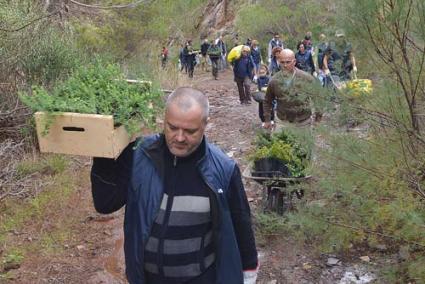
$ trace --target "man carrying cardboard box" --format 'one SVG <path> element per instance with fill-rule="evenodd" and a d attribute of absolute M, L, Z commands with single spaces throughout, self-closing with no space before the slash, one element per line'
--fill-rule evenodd
<path fill-rule="evenodd" d="M 100 158 L 94 158 L 91 175 L 93 199 L 96 210 L 101 213 L 111 213 L 126 205 L 124 230 L 125 244 L 126 273 L 129 283 L 255 283 L 258 269 L 257 253 L 251 223 L 249 206 L 241 179 L 239 167 L 219 149 L 207 141 L 204 134 L 208 119 L 209 105 L 207 98 L 200 90 L 184 87 L 175 90 L 167 99 L 164 126 L 164 133 L 148 137 L 129 145 L 117 160 Z"/>

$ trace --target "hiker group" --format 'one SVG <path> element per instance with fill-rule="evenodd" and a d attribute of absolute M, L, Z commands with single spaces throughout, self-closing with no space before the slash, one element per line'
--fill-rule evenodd
<path fill-rule="evenodd" d="M 187 40 L 180 50 L 179 59 L 179 70 L 186 73 L 192 79 L 195 66 L 199 66 L 201 72 L 209 72 L 210 67 L 214 79 L 219 80 L 219 71 L 231 66 L 238 91 L 240 104 L 251 104 L 253 99 L 259 103 L 258 114 L 265 128 L 274 126 L 275 112 L 277 112 L 277 117 L 287 121 L 301 123 L 310 118 L 311 114 L 309 103 L 306 98 L 315 84 L 332 89 L 337 88 L 337 82 L 349 80 L 356 77 L 357 67 L 351 43 L 347 41 L 343 31 L 337 30 L 334 37 L 328 41 L 325 34 L 320 34 L 318 43 L 313 42 L 311 32 L 307 32 L 303 38 L 297 42 L 295 51 L 291 50 L 280 37 L 279 33 L 275 33 L 267 45 L 265 58 L 262 54 L 259 42 L 254 39 L 248 38 L 245 43 L 241 44 L 237 34 L 231 48 L 227 48 L 222 35 L 213 40 L 203 39 L 199 51 L 193 48 L 192 40 Z M 256 84 L 256 92 L 251 92 L 251 84 Z M 316 112 L 313 119 L 320 119 L 320 113 Z M 298 93 L 305 93 L 304 97 Z"/>

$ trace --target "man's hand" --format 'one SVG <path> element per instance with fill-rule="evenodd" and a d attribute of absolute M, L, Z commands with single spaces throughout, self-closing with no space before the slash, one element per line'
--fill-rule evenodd
<path fill-rule="evenodd" d="M 259 268 L 259 263 L 255 269 L 247 270 L 243 271 L 244 284 L 255 284 L 257 279 Z"/>
<path fill-rule="evenodd" d="M 313 75 L 316 79 L 318 75 L 316 71 L 314 71 L 313 74 Z"/>
<path fill-rule="evenodd" d="M 355 66 L 353 66 L 353 72 L 356 73 L 357 73 L 357 67 Z"/>
<path fill-rule="evenodd" d="M 326 76 L 330 76 L 330 70 L 329 69 L 325 69 L 324 72 Z"/>
<path fill-rule="evenodd" d="M 258 275 L 258 271 L 256 270 L 248 271 L 243 271 L 244 282 L 242 283 L 247 284 L 255 284 Z"/>

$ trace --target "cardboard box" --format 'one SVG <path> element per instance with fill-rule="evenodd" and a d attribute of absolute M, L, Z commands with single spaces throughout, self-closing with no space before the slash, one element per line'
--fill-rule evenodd
<path fill-rule="evenodd" d="M 82 114 L 78 113 L 61 113 L 53 114 L 53 120 L 46 133 L 45 126 L 49 119 L 45 112 L 37 112 L 35 115 L 36 127 L 40 150 L 42 152 L 47 152 L 98 157 L 113 158 L 117 158 L 119 155 L 130 142 L 130 138 L 124 126 L 114 128 L 113 115 Z"/>

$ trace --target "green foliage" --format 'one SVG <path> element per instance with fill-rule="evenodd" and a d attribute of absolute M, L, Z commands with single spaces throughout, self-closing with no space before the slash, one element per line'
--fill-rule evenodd
<path fill-rule="evenodd" d="M 319 33 L 333 30 L 335 16 L 330 9 L 326 11 L 323 7 L 331 6 L 331 1 L 314 1 L 312 0 L 299 2 L 295 5 L 287 2 L 276 0 L 267 0 L 254 4 L 247 4 L 238 10 L 235 25 L 239 35 L 243 38 L 251 37 L 259 40 L 263 49 L 263 55 L 265 55 L 267 44 L 275 32 L 280 33 L 288 48 L 295 49 L 298 42 L 303 39 L 306 32 L 313 31 L 313 40 L 317 40 Z"/>
<path fill-rule="evenodd" d="M 34 173 L 39 173 L 58 174 L 63 172 L 69 164 L 69 160 L 65 156 L 61 155 L 46 155 L 42 159 L 32 160 L 23 160 L 18 163 L 16 170 L 17 174 L 17 178 L 22 178 L 26 176 L 30 175 Z"/>
<path fill-rule="evenodd" d="M 120 60 L 134 54 L 141 53 L 145 56 L 151 57 L 153 56 L 158 57 L 160 53 L 160 49 L 156 49 L 157 46 L 167 45 L 172 40 L 190 37 L 195 31 L 196 21 L 199 17 L 207 0 L 160 0 L 149 3 L 149 5 L 139 5 L 133 9 L 113 10 L 106 12 L 102 12 L 102 21 L 96 18 L 83 21 L 76 19 L 73 22 L 78 34 L 78 44 L 80 48 L 86 49 L 94 53 L 106 53 L 111 55 Z"/>
<path fill-rule="evenodd" d="M 255 224 L 257 228 L 257 232 L 260 232 L 262 236 L 281 235 L 286 229 L 285 219 L 283 219 L 281 215 L 276 214 L 272 213 L 266 214 L 262 213 L 258 213 L 254 215 L 255 220 Z"/>
<path fill-rule="evenodd" d="M 71 31 L 65 27 L 58 26 L 47 20 L 53 18 L 46 18 L 46 12 L 43 11 L 42 5 L 37 4 L 36 1 L 0 1 L 0 37 L 0 60 L 2 64 L 0 68 L 1 73 L 0 78 L 8 78 L 8 76 L 16 76 L 15 71 L 31 84 L 40 84 L 45 85 L 65 76 L 76 66 L 79 65 L 83 52 L 77 51 L 73 41 L 73 36 Z"/>
<path fill-rule="evenodd" d="M 43 85 L 50 84 L 57 80 L 65 77 L 77 66 L 81 64 L 81 51 L 77 50 L 72 41 L 67 35 L 61 35 L 62 32 L 57 29 L 51 28 L 45 32 L 43 37 L 34 42 L 30 49 L 22 57 L 21 62 L 21 66 L 27 77 L 30 84 L 36 84 Z"/>
<path fill-rule="evenodd" d="M 58 84 L 49 94 L 44 88 L 37 86 L 33 86 L 33 94 L 21 94 L 21 100 L 34 111 L 59 112 L 71 112 L 95 114 L 113 115 L 115 124 L 118 125 L 125 125 L 130 135 L 136 133 L 140 128 L 140 123 L 142 123 L 147 127 L 153 127 L 155 123 L 155 117 L 162 108 L 162 93 L 146 84 L 130 84 L 125 81 L 122 73 L 118 65 L 105 63 L 100 60 L 95 60 L 95 62 L 86 67 L 86 66 L 78 68 L 65 82 Z"/>
<path fill-rule="evenodd" d="M 257 149 L 249 158 L 254 161 L 264 158 L 275 158 L 283 161 L 287 165 L 292 177 L 298 177 L 305 176 L 311 151 L 310 145 L 306 142 L 303 146 L 294 134 L 287 130 L 283 130 L 276 133 L 270 134 L 265 132 L 259 133 L 256 140 Z"/>
<path fill-rule="evenodd" d="M 15 267 L 20 265 L 24 259 L 24 256 L 21 250 L 17 249 L 10 250 L 7 254 L 2 257 L 2 266 L 5 267 Z"/>

